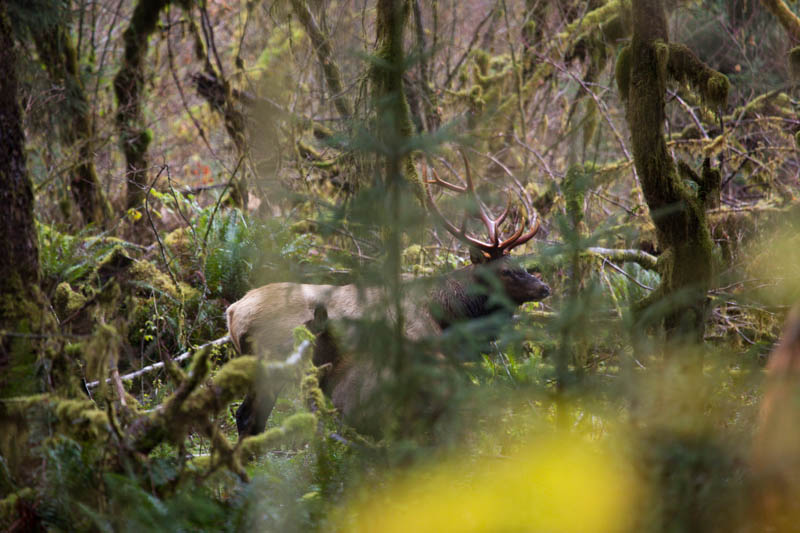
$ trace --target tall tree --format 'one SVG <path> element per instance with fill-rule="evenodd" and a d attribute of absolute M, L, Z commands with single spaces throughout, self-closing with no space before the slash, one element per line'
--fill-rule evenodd
<path fill-rule="evenodd" d="M 0 254 L 0 397 L 32 392 L 37 388 L 35 375 L 36 352 L 32 340 L 46 319 L 42 296 L 38 287 L 40 279 L 37 239 L 33 213 L 33 188 L 27 172 L 21 113 L 17 98 L 16 56 L 7 9 L 7 0 L 0 0 L 0 70 L 3 74 L 0 78 L 0 205 L 0 241 L 4 246 L 4 253 Z"/>
<path fill-rule="evenodd" d="M 627 117 L 631 132 L 634 160 L 645 198 L 653 220 L 662 254 L 659 260 L 659 269 L 662 276 L 661 284 L 645 305 L 669 298 L 671 306 L 665 317 L 665 326 L 671 337 L 687 337 L 701 342 L 709 306 L 706 294 L 712 283 L 713 275 L 712 242 L 704 211 L 719 196 L 720 174 L 706 162 L 701 175 L 696 175 L 686 163 L 676 164 L 668 150 L 664 135 L 666 86 L 669 79 L 688 81 L 712 109 L 718 109 L 726 104 L 729 85 L 727 78 L 706 66 L 685 46 L 669 43 L 666 15 L 661 0 L 634 0 L 632 4 L 633 36 L 630 48 L 621 52 L 617 71 L 618 81 L 623 97 L 627 96 Z M 696 192 L 684 183 L 693 180 L 698 186 Z"/>
<path fill-rule="evenodd" d="M 148 44 L 150 37 L 155 30 L 161 11 L 170 3 L 166 0 L 139 0 L 136 4 L 129 25 L 123 34 L 124 50 L 120 68 L 114 79 L 114 88 L 117 100 L 117 110 L 116 119 L 120 137 L 120 142 L 126 161 L 127 190 L 126 201 L 126 208 L 137 208 L 143 203 L 147 185 L 147 170 L 148 166 L 147 151 L 153 135 L 145 126 L 142 108 L 142 102 L 144 87 L 144 62 L 149 48 Z"/>

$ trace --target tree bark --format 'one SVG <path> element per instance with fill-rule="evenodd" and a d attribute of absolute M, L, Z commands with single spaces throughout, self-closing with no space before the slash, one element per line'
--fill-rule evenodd
<path fill-rule="evenodd" d="M 0 1 L 0 70 L 3 74 L 0 78 L 0 206 L 0 241 L 3 245 L 3 252 L 0 256 L 0 397 L 31 393 L 38 388 L 35 365 L 37 354 L 33 337 L 40 332 L 44 319 L 42 297 L 38 287 L 40 279 L 37 239 L 33 213 L 34 199 L 32 185 L 27 172 L 21 113 L 17 99 L 16 56 L 5 1 Z"/>

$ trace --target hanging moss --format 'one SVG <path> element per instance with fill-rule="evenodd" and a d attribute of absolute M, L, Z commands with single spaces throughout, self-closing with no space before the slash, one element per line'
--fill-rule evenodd
<path fill-rule="evenodd" d="M 605 23 L 601 24 L 600 27 L 604 40 L 608 43 L 614 43 L 627 37 L 631 31 L 630 11 L 624 9 L 623 12 L 615 16 Z"/>
<path fill-rule="evenodd" d="M 790 72 L 794 80 L 800 80 L 800 46 L 791 49 L 789 53 L 789 60 Z"/>
<path fill-rule="evenodd" d="M 713 109 L 724 108 L 727 104 L 728 94 L 730 87 L 730 83 L 727 77 L 711 68 L 701 61 L 687 46 L 680 44 L 670 44 L 669 49 L 669 62 L 668 67 L 670 76 L 678 82 L 687 82 L 700 94 L 703 101 Z"/>
<path fill-rule="evenodd" d="M 477 74 L 484 76 L 484 77 L 489 75 L 489 61 L 490 57 L 488 53 L 481 49 L 475 49 L 472 53 L 474 62 L 477 67 Z"/>
<path fill-rule="evenodd" d="M 52 410 L 62 425 L 62 430 L 67 433 L 78 437 L 91 438 L 106 434 L 108 430 L 108 418 L 106 412 L 98 410 L 94 402 L 88 399 L 56 399 L 51 397 L 49 401 Z"/>

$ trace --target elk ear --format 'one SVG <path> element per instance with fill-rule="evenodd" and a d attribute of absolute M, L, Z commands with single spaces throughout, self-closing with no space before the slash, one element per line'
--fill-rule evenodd
<path fill-rule="evenodd" d="M 471 246 L 469 249 L 470 253 L 470 260 L 472 264 L 483 264 L 489 261 L 490 257 L 487 253 L 483 251 Z"/>

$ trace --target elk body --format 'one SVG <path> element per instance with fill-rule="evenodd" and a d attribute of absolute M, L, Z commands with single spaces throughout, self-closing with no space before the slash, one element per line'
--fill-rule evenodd
<path fill-rule="evenodd" d="M 364 410 L 379 383 L 378 369 L 368 361 L 354 359 L 347 350 L 354 340 L 347 337 L 358 333 L 348 326 L 348 320 L 394 320 L 393 312 L 388 311 L 386 289 L 379 287 L 360 288 L 355 285 L 334 286 L 291 283 L 275 283 L 252 290 L 228 308 L 227 319 L 231 341 L 239 353 L 282 357 L 292 349 L 294 327 L 305 325 L 318 336 L 313 361 L 317 366 L 328 365 L 328 370 L 319 383 L 347 422 L 359 429 L 372 429 Z M 473 253 L 473 264 L 424 283 L 410 285 L 401 302 L 406 336 L 411 342 L 434 338 L 453 325 L 503 312 L 510 314 L 515 307 L 526 302 L 542 300 L 550 294 L 549 286 L 516 264 L 508 254 L 512 248 L 530 240 L 539 229 L 539 221 L 531 222 L 529 231 L 524 234 L 525 222 L 503 240 L 499 228 L 508 215 L 509 205 L 499 217 L 493 218 L 477 197 L 467 161 L 464 156 L 467 173 L 465 187 L 441 180 L 435 172 L 433 181 L 427 180 L 427 167 L 422 167 L 429 203 L 433 212 L 448 231 L 480 253 Z M 467 234 L 463 226 L 459 229 L 447 220 L 436 205 L 430 188 L 431 184 L 472 195 L 479 209 L 479 215 L 487 229 L 489 239 L 485 241 Z M 256 434 L 263 430 L 279 391 L 261 390 L 248 395 L 237 411 L 237 424 L 240 434 Z"/>

